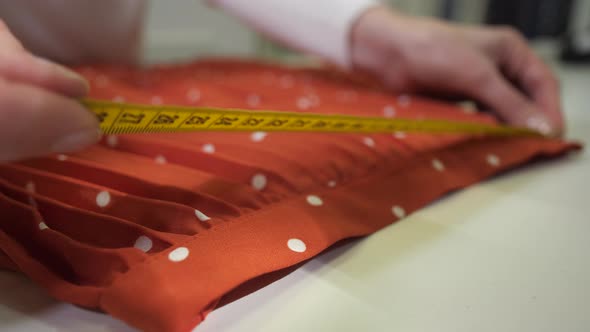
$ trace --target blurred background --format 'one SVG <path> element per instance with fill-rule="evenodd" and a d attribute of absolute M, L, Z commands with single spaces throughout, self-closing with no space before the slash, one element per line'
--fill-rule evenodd
<path fill-rule="evenodd" d="M 577 62 L 590 59 L 590 0 L 383 0 L 402 11 L 416 15 L 438 17 L 454 21 L 476 24 L 509 24 L 518 29 L 529 38 L 538 51 L 545 57 L 553 60 L 557 59 Z M 162 1 L 150 0 L 151 4 L 147 22 L 144 46 L 148 62 L 177 61 L 193 58 L 197 56 L 225 55 L 272 58 L 288 61 L 301 61 L 301 56 L 272 43 L 229 16 L 207 5 L 205 1 L 193 0 L 172 0 Z M 277 0 L 281 1 L 297 1 L 295 0 Z"/>

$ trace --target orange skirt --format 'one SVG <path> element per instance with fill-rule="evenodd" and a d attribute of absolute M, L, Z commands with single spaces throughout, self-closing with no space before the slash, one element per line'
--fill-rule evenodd
<path fill-rule="evenodd" d="M 343 239 L 367 235 L 395 222 L 445 194 L 541 157 L 554 157 L 580 147 L 576 143 L 536 138 L 477 138 L 464 135 L 390 134 L 238 133 L 203 133 L 106 136 L 100 144 L 73 155 L 59 155 L 0 166 L 0 267 L 22 272 L 47 290 L 54 298 L 89 308 L 101 310 L 145 331 L 190 331 L 214 308 L 259 288 Z M 205 60 L 190 64 L 156 67 L 146 70 L 97 66 L 77 68 L 90 81 L 92 98 L 141 103 L 232 107 L 320 113 L 412 118 L 442 118 L 452 120 L 494 123 L 493 117 L 454 105 L 412 96 L 391 94 L 374 85 L 325 69 L 294 69 L 276 65 L 226 60 Z"/>

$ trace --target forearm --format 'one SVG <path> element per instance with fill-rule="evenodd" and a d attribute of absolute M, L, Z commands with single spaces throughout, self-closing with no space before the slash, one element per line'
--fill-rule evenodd
<path fill-rule="evenodd" d="M 329 61 L 344 67 L 351 67 L 351 49 L 350 40 L 352 28 L 356 20 L 366 11 L 377 4 L 377 0 L 325 0 L 321 1 L 313 0 L 283 1 L 277 0 L 210 0 L 210 2 L 242 20 L 261 33 L 294 49 L 319 56 Z"/>

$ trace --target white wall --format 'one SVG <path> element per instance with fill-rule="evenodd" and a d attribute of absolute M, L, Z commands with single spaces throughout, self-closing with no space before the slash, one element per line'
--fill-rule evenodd
<path fill-rule="evenodd" d="M 150 5 L 147 17 L 144 39 L 144 50 L 148 61 L 165 60 L 173 60 L 192 57 L 198 55 L 252 55 L 256 53 L 260 41 L 256 34 L 233 18 L 214 8 L 207 6 L 203 0 L 149 0 Z"/>

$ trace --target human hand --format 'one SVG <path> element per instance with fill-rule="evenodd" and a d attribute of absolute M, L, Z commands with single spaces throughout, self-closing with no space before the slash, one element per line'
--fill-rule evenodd
<path fill-rule="evenodd" d="M 74 100 L 87 94 L 88 87 L 83 78 L 68 69 L 35 56 L 24 49 L 20 42 L 14 37 L 4 23 L 0 21 L 0 162 L 20 160 L 29 157 L 39 156 L 51 153 L 59 153 L 75 151 L 96 142 L 100 137 L 97 118 Z"/>
<path fill-rule="evenodd" d="M 433 19 L 405 16 L 384 7 L 376 7 L 363 14 L 354 25 L 351 36 L 351 54 L 353 67 L 374 74 L 393 90 L 400 92 L 425 92 L 467 97 L 485 105 L 500 118 L 509 124 L 529 127 L 545 134 L 560 135 L 564 129 L 564 121 L 561 112 L 558 81 L 547 65 L 529 48 L 524 38 L 514 30 L 506 27 L 473 27 L 454 25 Z"/>

